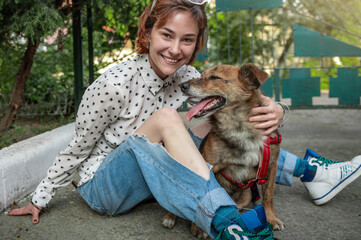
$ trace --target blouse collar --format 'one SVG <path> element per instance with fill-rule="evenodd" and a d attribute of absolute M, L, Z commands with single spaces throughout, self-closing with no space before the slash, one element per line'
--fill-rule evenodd
<path fill-rule="evenodd" d="M 154 96 L 155 95 L 161 90 L 166 88 L 172 84 L 172 82 L 175 78 L 177 73 L 176 72 L 164 79 L 164 80 L 159 77 L 154 71 L 151 66 L 149 61 L 149 57 L 148 53 L 143 55 L 139 55 L 139 57 L 137 61 L 138 63 L 138 68 L 145 83 Z"/>

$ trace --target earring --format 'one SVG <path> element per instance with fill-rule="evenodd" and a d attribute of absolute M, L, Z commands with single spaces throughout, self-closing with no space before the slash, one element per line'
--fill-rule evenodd
<path fill-rule="evenodd" d="M 149 41 L 146 46 L 146 47 L 148 50 L 150 46 Z"/>

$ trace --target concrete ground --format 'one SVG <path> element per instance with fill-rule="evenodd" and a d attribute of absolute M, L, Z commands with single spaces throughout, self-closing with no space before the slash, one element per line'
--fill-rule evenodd
<path fill-rule="evenodd" d="M 108 240 L 119 239 L 143 240 L 164 239 L 196 239 L 189 232 L 190 223 L 179 218 L 175 227 L 170 230 L 162 227 L 161 220 L 166 211 L 155 202 L 142 203 L 127 214 L 114 217 L 108 217 L 97 214 L 91 210 L 74 190 L 71 185 L 65 188 L 60 189 L 50 204 L 50 211 L 42 214 L 38 225 L 32 225 L 30 216 L 9 217 L 5 213 L 0 214 L 0 239 L 31 239 L 35 240 L 64 239 L 83 239 L 96 240 L 104 239 Z M 295 178 L 292 187 L 277 185 L 275 193 L 274 202 L 277 215 L 284 222 L 286 227 L 284 231 L 275 233 L 275 237 L 288 240 L 315 239 L 319 240 L 334 239 L 347 239 L 352 240 L 361 239 L 361 177 L 348 186 L 327 204 L 322 206 L 315 206 L 310 200 L 308 194 L 299 179 Z M 350 160 L 355 156 L 361 154 L 361 109 L 317 109 L 315 110 L 292 110 L 290 118 L 282 130 L 283 140 L 283 148 L 303 158 L 306 147 L 310 147 L 323 156 L 335 160 Z M 24 199 L 16 205 L 23 206 L 28 203 L 29 199 Z"/>

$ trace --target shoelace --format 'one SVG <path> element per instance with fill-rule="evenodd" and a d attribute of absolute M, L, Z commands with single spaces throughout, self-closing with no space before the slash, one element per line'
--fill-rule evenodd
<path fill-rule="evenodd" d="M 235 230 L 233 232 L 239 235 L 248 237 L 253 240 L 278 240 L 275 238 L 273 238 L 273 234 L 271 225 L 268 222 L 268 227 L 263 229 L 262 231 L 255 233 L 250 232 L 246 232 Z M 217 237 L 215 240 L 220 240 L 222 235 L 222 231 Z"/>
<path fill-rule="evenodd" d="M 340 161 L 336 161 L 330 160 L 321 156 L 320 157 L 313 160 L 312 159 L 312 163 L 317 163 L 321 166 L 325 164 L 326 164 L 326 167 L 331 164 L 340 163 Z"/>

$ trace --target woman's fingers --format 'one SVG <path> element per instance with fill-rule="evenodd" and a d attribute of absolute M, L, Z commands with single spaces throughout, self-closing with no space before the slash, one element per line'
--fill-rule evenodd
<path fill-rule="evenodd" d="M 18 209 L 13 209 L 8 212 L 8 215 L 13 216 L 31 215 L 30 214 L 33 216 L 32 219 L 33 224 L 35 224 L 39 223 L 39 215 L 41 211 L 42 210 L 38 209 L 35 207 L 30 203 L 25 207 L 17 208 Z"/>
<path fill-rule="evenodd" d="M 35 208 L 37 210 L 33 212 L 33 216 L 32 220 L 33 224 L 38 224 L 39 222 L 39 215 L 40 211 L 39 210 Z"/>
<path fill-rule="evenodd" d="M 13 216 L 27 215 L 31 214 L 31 211 L 30 213 L 27 207 L 21 207 L 23 208 L 11 209 L 8 213 L 8 215 Z"/>
<path fill-rule="evenodd" d="M 255 107 L 251 109 L 251 115 L 247 121 L 255 123 L 254 128 L 259 129 L 264 129 L 263 135 L 268 135 L 270 134 L 277 129 L 280 122 L 283 116 L 283 109 L 270 98 L 265 96 L 262 96 L 262 100 L 263 100 L 266 106 L 259 107 Z"/>
<path fill-rule="evenodd" d="M 262 135 L 268 136 L 269 135 L 275 131 L 276 131 L 278 127 L 276 126 L 272 126 L 274 127 L 271 127 L 262 132 Z"/>

